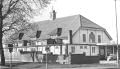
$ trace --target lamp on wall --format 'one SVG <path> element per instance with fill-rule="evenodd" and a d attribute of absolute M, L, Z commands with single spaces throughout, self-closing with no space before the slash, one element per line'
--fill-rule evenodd
<path fill-rule="evenodd" d="M 10 54 L 13 50 L 13 44 L 8 44 Z"/>

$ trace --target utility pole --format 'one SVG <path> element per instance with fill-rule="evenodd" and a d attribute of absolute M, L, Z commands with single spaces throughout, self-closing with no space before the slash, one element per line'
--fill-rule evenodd
<path fill-rule="evenodd" d="M 10 69 L 12 69 L 12 52 L 10 52 Z"/>
<path fill-rule="evenodd" d="M 118 18 L 117 15 L 117 11 L 116 0 L 115 1 L 115 12 L 116 24 L 116 35 L 117 41 L 116 39 L 117 45 L 117 64 L 119 64 L 119 52 L 118 39 L 118 26 L 117 22 Z"/>

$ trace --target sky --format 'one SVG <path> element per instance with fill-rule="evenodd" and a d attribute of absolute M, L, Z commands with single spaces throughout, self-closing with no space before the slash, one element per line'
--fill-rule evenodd
<path fill-rule="evenodd" d="M 113 0 L 55 0 L 49 7 L 41 11 L 42 13 L 41 15 L 34 17 L 33 21 L 39 21 L 46 20 L 50 19 L 50 13 L 52 9 L 52 5 L 54 10 L 55 9 L 57 13 L 57 18 L 65 17 L 68 16 L 75 15 L 79 14 L 84 16 L 85 17 L 89 19 L 95 23 L 105 28 L 111 36 L 115 42 L 116 40 L 116 24 L 115 9 L 115 1 Z M 119 14 L 118 12 L 120 12 L 120 4 L 120 0 L 117 0 L 116 2 L 117 6 L 116 4 L 117 8 L 117 16 L 118 18 L 117 22 L 118 26 L 118 32 L 119 30 L 120 31 L 120 17 L 120 13 Z M 120 32 L 119 31 L 119 34 L 118 35 L 120 39 Z M 120 42 L 120 41 L 119 39 L 119 44 Z"/>

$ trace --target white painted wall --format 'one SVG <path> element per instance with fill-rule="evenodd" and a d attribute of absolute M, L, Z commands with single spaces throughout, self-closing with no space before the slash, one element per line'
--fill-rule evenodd
<path fill-rule="evenodd" d="M 88 37 L 89 38 L 88 34 L 88 30 L 82 29 L 78 30 L 80 31 L 79 36 L 80 34 L 80 44 L 84 44 L 88 43 L 89 43 Z M 83 40 L 83 34 L 86 34 L 86 42 L 84 43 Z"/>
<path fill-rule="evenodd" d="M 98 43 L 98 35 L 101 35 L 101 43 L 110 43 L 110 40 L 103 30 L 89 29 L 82 29 L 80 28 L 73 36 L 73 44 L 90 44 L 89 39 L 89 35 L 92 31 L 94 33 L 95 37 L 95 43 Z M 75 53 L 72 54 L 82 54 L 84 51 L 86 54 L 86 56 L 91 56 L 89 55 L 94 56 L 95 56 L 99 54 L 99 47 L 97 46 L 90 46 L 92 47 L 89 46 L 88 45 L 87 49 L 80 49 L 80 46 L 78 46 L 72 45 L 75 46 Z M 83 42 L 83 34 L 86 34 L 86 42 Z M 93 47 L 95 47 L 95 53 L 91 52 L 93 51 L 92 48 Z M 69 46 L 69 52 L 71 52 L 71 46 Z"/>
<path fill-rule="evenodd" d="M 103 44 L 104 43 L 109 43 L 110 41 L 106 34 L 101 30 L 96 30 L 88 29 L 90 30 L 86 29 L 80 29 L 74 34 L 73 39 L 73 44 L 86 44 L 87 43 L 88 45 L 89 41 L 89 35 L 92 31 L 95 35 L 96 39 L 96 43 L 98 43 L 98 35 L 101 35 L 102 40 L 101 38 Z M 89 55 L 94 56 L 95 56 L 99 54 L 99 47 L 97 46 L 89 46 L 87 45 L 87 49 L 84 48 L 86 45 L 71 45 L 69 46 L 68 47 L 68 53 L 72 52 L 71 51 L 71 47 L 74 46 L 75 46 L 75 53 L 71 53 L 74 54 L 83 54 L 85 51 L 86 55 L 87 56 L 91 56 Z M 56 48 L 54 47 L 56 46 L 53 46 L 49 49 L 52 49 L 50 51 L 54 53 L 52 54 L 60 54 L 60 47 Z M 42 43 L 36 43 L 39 45 L 47 45 L 47 44 L 46 40 L 42 41 L 40 42 Z M 83 43 L 83 38 L 82 34 L 86 34 L 86 43 Z M 42 49 L 43 53 L 46 53 L 45 48 L 46 47 L 42 47 L 38 49 L 41 51 Z M 62 54 L 65 54 L 65 50 L 66 48 L 64 45 L 62 49 Z M 95 53 L 92 53 L 92 47 L 95 47 Z M 19 49 L 20 49 L 22 48 L 15 49 L 18 51 L 15 51 L 19 53 Z M 70 43 L 68 41 L 70 40 L 66 40 L 64 42 L 66 41 L 66 43 Z M 9 54 L 9 52 L 7 51 L 5 51 L 6 54 Z M 26 49 L 22 49 L 24 50 L 30 50 L 30 48 Z M 83 48 L 82 50 L 80 47 L 81 46 L 83 46 Z M 22 46 L 20 42 L 19 46 Z M 6 57 L 10 57 L 7 55 L 6 55 Z M 15 55 L 14 53 L 13 55 Z M 20 57 L 20 54 L 19 55 Z"/>
<path fill-rule="evenodd" d="M 106 34 L 103 32 L 102 36 L 103 34 L 103 43 L 110 43 L 110 41 Z"/>
<path fill-rule="evenodd" d="M 98 46 L 91 46 L 91 56 L 95 56 L 99 54 L 99 47 Z M 93 52 L 93 47 L 95 48 L 95 52 Z"/>
<path fill-rule="evenodd" d="M 73 36 L 72 40 L 73 44 L 80 44 L 80 31 L 78 30 Z"/>
<path fill-rule="evenodd" d="M 77 54 L 81 54 L 85 53 L 87 57 L 88 56 L 97 56 L 99 53 L 99 47 L 98 46 L 94 46 L 82 45 L 69 45 L 68 48 L 69 46 L 68 51 L 68 53 Z M 71 53 L 72 49 L 71 47 L 75 47 L 75 52 L 73 53 L 72 51 Z M 92 47 L 95 47 L 95 52 L 92 52 Z M 84 48 L 81 48 L 82 47 Z M 85 48 L 86 47 L 88 48 Z"/>
<path fill-rule="evenodd" d="M 79 29 L 73 36 L 73 44 L 89 44 L 90 43 L 89 40 L 89 35 L 92 31 L 94 33 L 95 37 L 95 43 L 98 43 L 98 35 L 101 35 L 101 43 L 110 43 L 110 39 L 108 37 L 105 33 L 105 32 L 101 30 L 89 29 Z M 83 34 L 86 34 L 86 42 L 83 42 Z"/>

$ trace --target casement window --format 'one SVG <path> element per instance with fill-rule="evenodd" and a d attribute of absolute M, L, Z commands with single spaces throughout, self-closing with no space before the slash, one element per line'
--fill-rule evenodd
<path fill-rule="evenodd" d="M 83 46 L 80 46 L 80 49 L 83 49 Z"/>
<path fill-rule="evenodd" d="M 101 43 L 101 35 L 98 35 L 98 43 Z"/>
<path fill-rule="evenodd" d="M 86 34 L 83 34 L 83 42 L 86 42 Z"/>
<path fill-rule="evenodd" d="M 87 49 L 87 46 L 84 46 L 84 49 Z"/>
<path fill-rule="evenodd" d="M 75 53 L 75 47 L 71 47 L 71 52 L 74 53 Z"/>
<path fill-rule="evenodd" d="M 87 49 L 87 48 L 86 44 L 85 46 L 80 46 L 80 49 Z"/>

